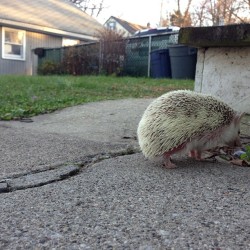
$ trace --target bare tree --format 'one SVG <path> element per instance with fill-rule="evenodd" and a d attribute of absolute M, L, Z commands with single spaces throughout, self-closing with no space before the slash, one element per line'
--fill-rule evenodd
<path fill-rule="evenodd" d="M 191 20 L 191 16 L 189 11 L 192 1 L 193 0 L 188 0 L 188 3 L 185 9 L 184 14 L 182 12 L 180 7 L 181 5 L 181 1 L 179 0 L 177 0 L 177 10 L 173 10 L 175 11 L 170 15 L 170 20 L 171 24 L 175 26 L 182 27 L 191 26 L 192 22 Z"/>
<path fill-rule="evenodd" d="M 243 0 L 244 3 L 248 5 L 249 11 L 250 9 L 250 0 Z"/>
<path fill-rule="evenodd" d="M 192 24 L 195 26 L 204 26 L 206 25 L 207 15 L 206 8 L 208 0 L 203 0 L 200 4 L 200 5 L 194 7 L 194 9 L 192 15 Z"/>
<path fill-rule="evenodd" d="M 92 16 L 96 16 L 97 17 L 104 8 L 104 0 L 70 0 L 68 1 L 72 2 L 79 8 L 85 12 Z"/>
<path fill-rule="evenodd" d="M 213 0 L 209 0 L 208 3 L 207 11 L 210 15 L 211 19 L 213 25 L 217 25 L 234 23 L 235 21 L 234 16 L 233 18 L 233 13 L 237 13 L 240 7 L 238 6 L 236 8 L 236 4 L 238 5 L 238 2 L 234 0 L 216 0 L 218 1 Z"/>
<path fill-rule="evenodd" d="M 195 26 L 202 26 L 206 23 L 210 23 L 210 25 L 218 25 L 227 24 L 240 23 L 249 22 L 250 11 L 250 0 L 205 0 L 200 3 L 200 5 L 195 7 L 192 16 L 192 21 Z M 249 13 L 244 16 L 243 13 L 248 13 Z"/>

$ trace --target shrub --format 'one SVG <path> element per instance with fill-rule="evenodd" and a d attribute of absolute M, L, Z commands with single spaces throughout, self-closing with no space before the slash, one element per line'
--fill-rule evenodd
<path fill-rule="evenodd" d="M 98 52 L 99 48 L 99 44 L 95 43 L 93 44 L 89 44 L 64 48 L 64 52 L 62 65 L 64 69 L 64 70 L 67 74 L 78 75 L 85 75 L 98 74 L 99 70 L 99 57 Z"/>
<path fill-rule="evenodd" d="M 99 32 L 99 37 L 101 46 L 100 47 L 101 63 L 100 68 L 101 66 L 101 71 L 105 73 L 107 75 L 119 75 L 122 73 L 124 65 L 124 61 L 126 52 L 126 41 L 124 38 L 124 33 L 115 31 L 108 29 L 104 29 Z"/>
<path fill-rule="evenodd" d="M 58 63 L 54 62 L 50 60 L 45 60 L 38 68 L 38 74 L 43 75 L 49 75 L 62 74 L 61 65 Z"/>

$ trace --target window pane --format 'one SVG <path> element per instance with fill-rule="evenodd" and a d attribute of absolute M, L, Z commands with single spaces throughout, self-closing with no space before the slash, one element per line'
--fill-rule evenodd
<path fill-rule="evenodd" d="M 79 44 L 81 42 L 79 40 L 71 39 L 63 38 L 62 45 L 63 46 L 71 46 Z"/>
<path fill-rule="evenodd" d="M 22 55 L 21 51 L 22 53 L 22 47 L 19 45 L 17 45 L 5 44 L 5 54 L 12 55 L 16 55 L 20 56 Z"/>
<path fill-rule="evenodd" d="M 5 42 L 8 43 L 22 44 L 23 36 L 23 32 L 17 31 L 6 31 L 5 34 Z"/>
<path fill-rule="evenodd" d="M 116 23 L 114 22 L 109 22 L 108 24 L 108 28 L 112 30 L 115 30 L 116 28 Z"/>

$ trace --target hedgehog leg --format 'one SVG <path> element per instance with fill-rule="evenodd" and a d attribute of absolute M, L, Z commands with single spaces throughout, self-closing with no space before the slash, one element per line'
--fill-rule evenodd
<path fill-rule="evenodd" d="M 189 150 L 188 156 L 192 158 L 195 158 L 195 152 L 196 151 L 192 150 L 190 152 Z"/>
<path fill-rule="evenodd" d="M 196 159 L 197 160 L 201 160 L 201 152 L 198 150 L 192 150 L 189 152 L 189 156 Z"/>
<path fill-rule="evenodd" d="M 169 154 L 165 153 L 163 155 L 164 162 L 164 166 L 169 169 L 174 168 L 176 168 L 176 166 L 171 160 L 171 158 Z"/>

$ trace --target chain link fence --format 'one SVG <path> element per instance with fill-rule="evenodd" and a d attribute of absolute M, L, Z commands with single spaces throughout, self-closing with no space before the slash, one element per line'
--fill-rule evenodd
<path fill-rule="evenodd" d="M 49 48 L 43 49 L 43 53 L 38 56 L 38 74 L 69 74 L 78 75 L 101 74 L 111 75 L 109 74 L 136 76 L 150 76 L 150 53 L 155 50 L 168 48 L 171 45 L 178 43 L 178 32 L 170 32 L 166 34 L 136 37 L 113 41 L 102 41 L 88 44 L 59 48 Z"/>

